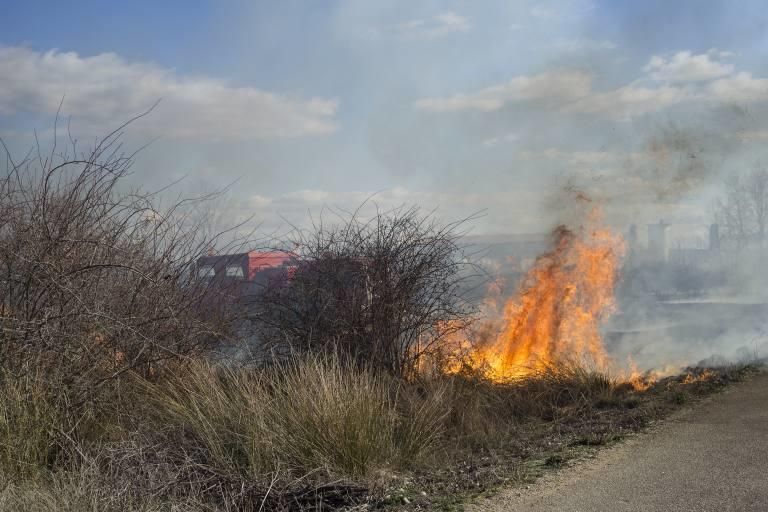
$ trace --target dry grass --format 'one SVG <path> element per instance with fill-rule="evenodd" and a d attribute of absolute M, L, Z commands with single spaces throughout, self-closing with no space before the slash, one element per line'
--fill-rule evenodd
<path fill-rule="evenodd" d="M 88 418 L 67 416 L 66 388 L 53 386 L 41 379 L 5 379 L 0 396 L 0 511 L 191 510 L 209 511 L 326 510 L 364 501 L 401 504 L 404 496 L 428 508 L 447 496 L 471 493 L 520 479 L 529 480 L 542 470 L 567 464 L 572 451 L 610 443 L 674 408 L 742 376 L 743 370 L 706 371 L 694 368 L 678 378 L 665 379 L 641 394 L 602 373 L 571 364 L 547 368 L 522 380 L 501 384 L 489 382 L 480 375 L 440 376 L 408 383 L 331 357 L 308 357 L 261 369 L 191 360 L 149 381 L 132 375 L 110 391 L 111 402 L 90 405 Z M 415 491 L 428 490 L 428 499 Z"/>
<path fill-rule="evenodd" d="M 426 404 L 408 404 L 405 412 L 391 380 L 368 370 L 327 357 L 313 357 L 294 361 L 263 371 L 242 368 L 216 367 L 204 362 L 192 363 L 180 374 L 160 383 L 144 385 L 153 402 L 154 422 L 184 430 L 203 447 L 208 457 L 206 462 L 231 473 L 253 478 L 282 472 L 287 475 L 306 474 L 320 469 L 329 474 L 347 477 L 364 477 L 373 469 L 415 460 L 435 442 L 439 428 L 438 411 Z"/>
<path fill-rule="evenodd" d="M 123 488 L 107 485 L 98 466 L 90 462 L 68 470 L 60 470 L 46 474 L 42 478 L 32 481 L 11 482 L 0 479 L 0 512 L 127 512 L 211 512 L 215 509 L 193 498 L 179 498 L 172 500 L 155 497 L 150 494 L 138 495 L 128 492 Z"/>
<path fill-rule="evenodd" d="M 192 363 L 161 381 L 154 383 L 138 380 L 149 400 L 149 407 L 146 413 L 151 425 L 171 436 L 188 437 L 204 451 L 206 457 L 202 463 L 218 468 L 223 472 L 253 476 L 267 473 L 274 469 L 271 443 L 267 434 L 266 413 L 270 406 L 270 400 L 259 376 L 226 368 L 216 368 L 204 361 Z"/>
<path fill-rule="evenodd" d="M 558 366 L 549 366 L 524 378 L 502 383 L 489 381 L 481 372 L 456 375 L 437 376 L 419 383 L 428 403 L 439 403 L 446 413 L 444 431 L 462 443 L 472 446 L 507 442 L 510 434 L 523 423 L 543 420 L 548 421 L 580 414 L 589 409 L 597 402 L 612 399 L 618 392 L 618 382 L 605 373 L 574 364 L 566 364 Z"/>
<path fill-rule="evenodd" d="M 335 359 L 322 357 L 295 361 L 275 370 L 271 388 L 274 399 L 272 407 L 273 423 L 280 431 L 275 437 L 277 447 L 293 464 L 306 470 L 322 466 L 340 475 L 365 476 L 373 467 L 396 466 L 416 460 L 433 445 L 439 432 L 439 417 L 441 412 L 423 401 L 398 401 L 399 384 L 381 375 Z"/>
<path fill-rule="evenodd" d="M 55 403 L 49 391 L 40 378 L 33 376 L 16 377 L 3 371 L 0 377 L 0 470 L 6 478 L 19 479 L 34 479 L 47 467 L 51 466 L 56 460 L 60 438 L 58 430 L 66 425 L 60 409 Z"/>

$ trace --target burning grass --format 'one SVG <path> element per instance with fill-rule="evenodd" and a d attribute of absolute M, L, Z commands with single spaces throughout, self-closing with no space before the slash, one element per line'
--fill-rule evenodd
<path fill-rule="evenodd" d="M 555 373 L 567 373 L 574 361 L 585 362 L 606 373 L 618 365 L 608 357 L 601 335 L 601 327 L 616 308 L 614 291 L 625 249 L 624 239 L 603 223 L 600 210 L 584 195 L 579 194 L 577 203 L 585 209 L 581 223 L 575 227 L 558 226 L 552 233 L 552 249 L 539 257 L 524 277 L 516 294 L 503 301 L 491 293 L 486 303 L 488 320 L 473 332 L 459 331 L 454 336 L 453 362 L 448 364 L 447 371 L 452 374 L 466 369 L 483 372 L 489 379 L 499 382 L 552 373 L 554 366 L 561 369 Z"/>

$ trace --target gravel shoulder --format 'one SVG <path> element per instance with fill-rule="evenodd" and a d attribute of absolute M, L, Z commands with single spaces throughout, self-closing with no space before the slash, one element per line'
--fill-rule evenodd
<path fill-rule="evenodd" d="M 729 386 L 726 390 L 672 416 L 650 432 L 636 436 L 611 448 L 599 451 L 594 458 L 576 463 L 571 467 L 545 476 L 526 489 L 514 488 L 504 490 L 489 498 L 480 498 L 466 509 L 474 511 L 529 511 L 534 512 L 557 511 L 589 512 L 670 511 L 768 511 L 768 372 L 764 371 L 746 381 Z"/>

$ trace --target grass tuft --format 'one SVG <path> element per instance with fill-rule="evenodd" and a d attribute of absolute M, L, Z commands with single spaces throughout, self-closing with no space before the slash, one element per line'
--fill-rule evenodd
<path fill-rule="evenodd" d="M 14 480 L 33 479 L 40 475 L 42 471 L 54 464 L 59 448 L 60 435 L 58 431 L 65 423 L 60 407 L 55 403 L 49 390 L 40 377 L 27 375 L 19 379 L 6 372 L 1 372 L 0 378 L 0 471 L 6 478 Z"/>
<path fill-rule="evenodd" d="M 296 360 L 265 370 L 213 366 L 207 363 L 192 363 L 180 374 L 171 376 L 166 382 L 145 385 L 157 411 L 155 419 L 160 426 L 164 423 L 184 432 L 202 448 L 208 459 L 202 462 L 235 474 L 255 478 L 268 474 L 304 474 L 317 471 L 353 478 L 368 475 L 372 469 L 416 461 L 436 443 L 441 429 L 441 410 L 432 403 L 412 397 L 404 399 L 397 383 L 370 370 L 329 357 L 311 357 Z"/>

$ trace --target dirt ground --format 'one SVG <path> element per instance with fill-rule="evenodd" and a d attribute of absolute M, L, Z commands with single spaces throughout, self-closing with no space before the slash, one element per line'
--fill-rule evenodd
<path fill-rule="evenodd" d="M 529 511 L 534 512 L 557 511 L 585 512 L 664 511 L 768 511 L 768 372 L 763 372 L 674 415 L 652 431 L 633 438 L 606 450 L 599 451 L 595 457 L 544 477 L 532 485 L 504 490 L 489 498 L 479 498 L 466 509 L 474 511 Z"/>

